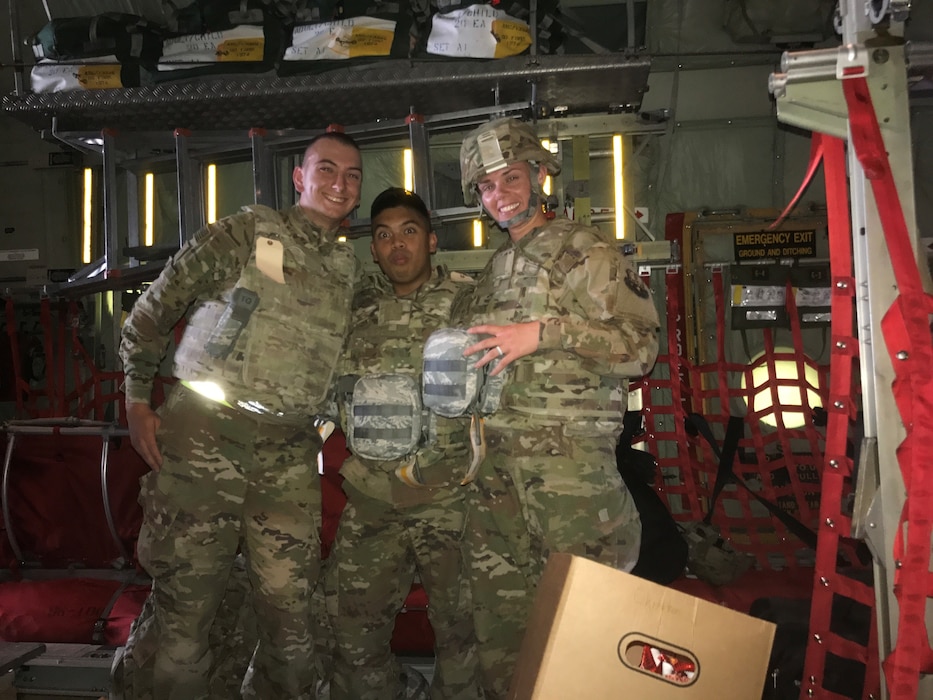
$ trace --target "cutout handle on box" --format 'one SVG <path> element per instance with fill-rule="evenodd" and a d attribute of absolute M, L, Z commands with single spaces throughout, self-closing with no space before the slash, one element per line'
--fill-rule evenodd
<path fill-rule="evenodd" d="M 625 635 L 620 641 L 618 647 L 619 657 L 623 664 L 635 671 L 652 676 L 677 686 L 689 686 L 696 682 L 700 671 L 700 665 L 696 656 L 690 651 L 664 641 L 635 632 Z"/>

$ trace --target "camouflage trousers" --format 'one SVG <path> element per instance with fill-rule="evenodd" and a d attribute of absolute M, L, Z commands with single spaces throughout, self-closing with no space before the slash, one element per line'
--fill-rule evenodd
<path fill-rule="evenodd" d="M 212 700 L 231 700 L 243 697 L 242 686 L 257 642 L 256 621 L 249 599 L 250 588 L 244 555 L 238 555 L 231 570 L 223 600 L 210 629 L 209 640 L 213 661 L 209 674 L 208 697 Z M 121 652 L 115 657 L 112 672 L 111 700 L 152 700 L 152 668 L 137 663 L 136 644 L 138 638 L 146 638 L 149 629 L 155 622 L 154 600 L 150 595 L 132 626 L 128 639 Z"/>
<path fill-rule="evenodd" d="M 637 561 L 641 530 L 637 512 L 616 468 L 615 435 L 569 436 L 558 427 L 518 431 L 486 427 L 487 456 L 470 491 L 463 555 L 470 566 L 471 591 L 483 688 L 487 700 L 505 699 L 533 602 L 534 593 L 550 552 L 567 552 L 625 570 L 631 570 Z"/>
<path fill-rule="evenodd" d="M 161 471 L 143 476 L 140 498 L 144 516 L 137 547 L 140 562 L 152 578 L 151 624 L 137 627 L 133 653 L 139 679 L 151 679 L 151 698 L 195 700 L 209 697 L 209 676 L 216 663 L 209 635 L 226 590 L 232 566 L 242 541 L 258 640 L 253 657 L 248 696 L 269 700 L 313 697 L 320 670 L 313 651 L 311 594 L 320 576 L 321 495 L 315 464 L 321 441 L 313 427 L 301 428 L 268 425 L 212 402 L 177 385 L 161 411 L 162 423 L 158 435 L 164 461 Z"/>
<path fill-rule="evenodd" d="M 395 623 L 417 572 L 429 599 L 428 617 L 435 634 L 435 668 L 430 695 L 433 700 L 476 700 L 481 697 L 478 686 L 477 663 L 467 581 L 462 563 L 461 543 L 464 521 L 463 490 L 438 489 L 432 502 L 400 506 L 367 496 L 344 481 L 348 502 L 340 521 L 335 546 L 327 562 L 327 586 L 337 588 L 332 620 L 337 646 L 330 700 L 391 700 L 402 693 L 402 672 L 390 648 Z"/>

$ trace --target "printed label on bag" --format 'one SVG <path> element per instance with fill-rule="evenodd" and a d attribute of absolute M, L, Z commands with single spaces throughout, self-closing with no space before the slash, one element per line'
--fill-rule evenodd
<path fill-rule="evenodd" d="M 30 76 L 31 88 L 33 92 L 38 94 L 59 92 L 73 90 L 82 90 L 122 88 L 121 68 L 115 56 L 100 57 L 84 59 L 81 65 L 71 62 L 59 63 L 49 60 L 43 60 L 32 68 Z"/>
<path fill-rule="evenodd" d="M 287 61 L 340 60 L 368 56 L 389 56 L 395 32 L 396 22 L 384 19 L 368 17 L 357 17 L 345 20 L 321 23 L 296 27 L 293 33 L 292 46 L 286 49 L 283 59 Z"/>
<path fill-rule="evenodd" d="M 77 77 L 79 82 L 84 89 L 102 89 L 119 88 L 123 87 L 121 79 L 121 67 L 118 65 L 83 65 L 78 67 Z"/>
<path fill-rule="evenodd" d="M 484 58 L 501 58 L 520 54 L 531 45 L 530 29 L 526 23 L 488 5 L 474 5 L 445 14 L 435 14 L 432 20 L 432 28 L 427 44 L 427 53 L 455 57 Z"/>
<path fill-rule="evenodd" d="M 264 34 L 262 26 L 242 25 L 228 30 L 177 37 L 165 40 L 163 47 L 163 55 L 158 65 L 159 71 L 167 71 L 182 68 L 191 68 L 193 64 L 209 65 L 221 62 L 261 62 L 264 55 Z"/>

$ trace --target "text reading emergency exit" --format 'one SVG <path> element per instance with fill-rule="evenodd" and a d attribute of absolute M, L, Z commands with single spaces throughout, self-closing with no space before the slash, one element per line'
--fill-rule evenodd
<path fill-rule="evenodd" d="M 735 257 L 737 261 L 761 259 L 816 257 L 815 231 L 809 231 L 777 231 L 742 233 L 735 234 L 734 241 Z"/>

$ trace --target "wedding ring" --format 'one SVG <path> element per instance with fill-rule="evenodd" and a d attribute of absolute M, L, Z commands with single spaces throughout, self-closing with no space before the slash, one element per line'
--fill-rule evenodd
<path fill-rule="evenodd" d="M 496 348 L 500 357 L 504 355 L 504 353 L 501 347 L 497 345 Z"/>

